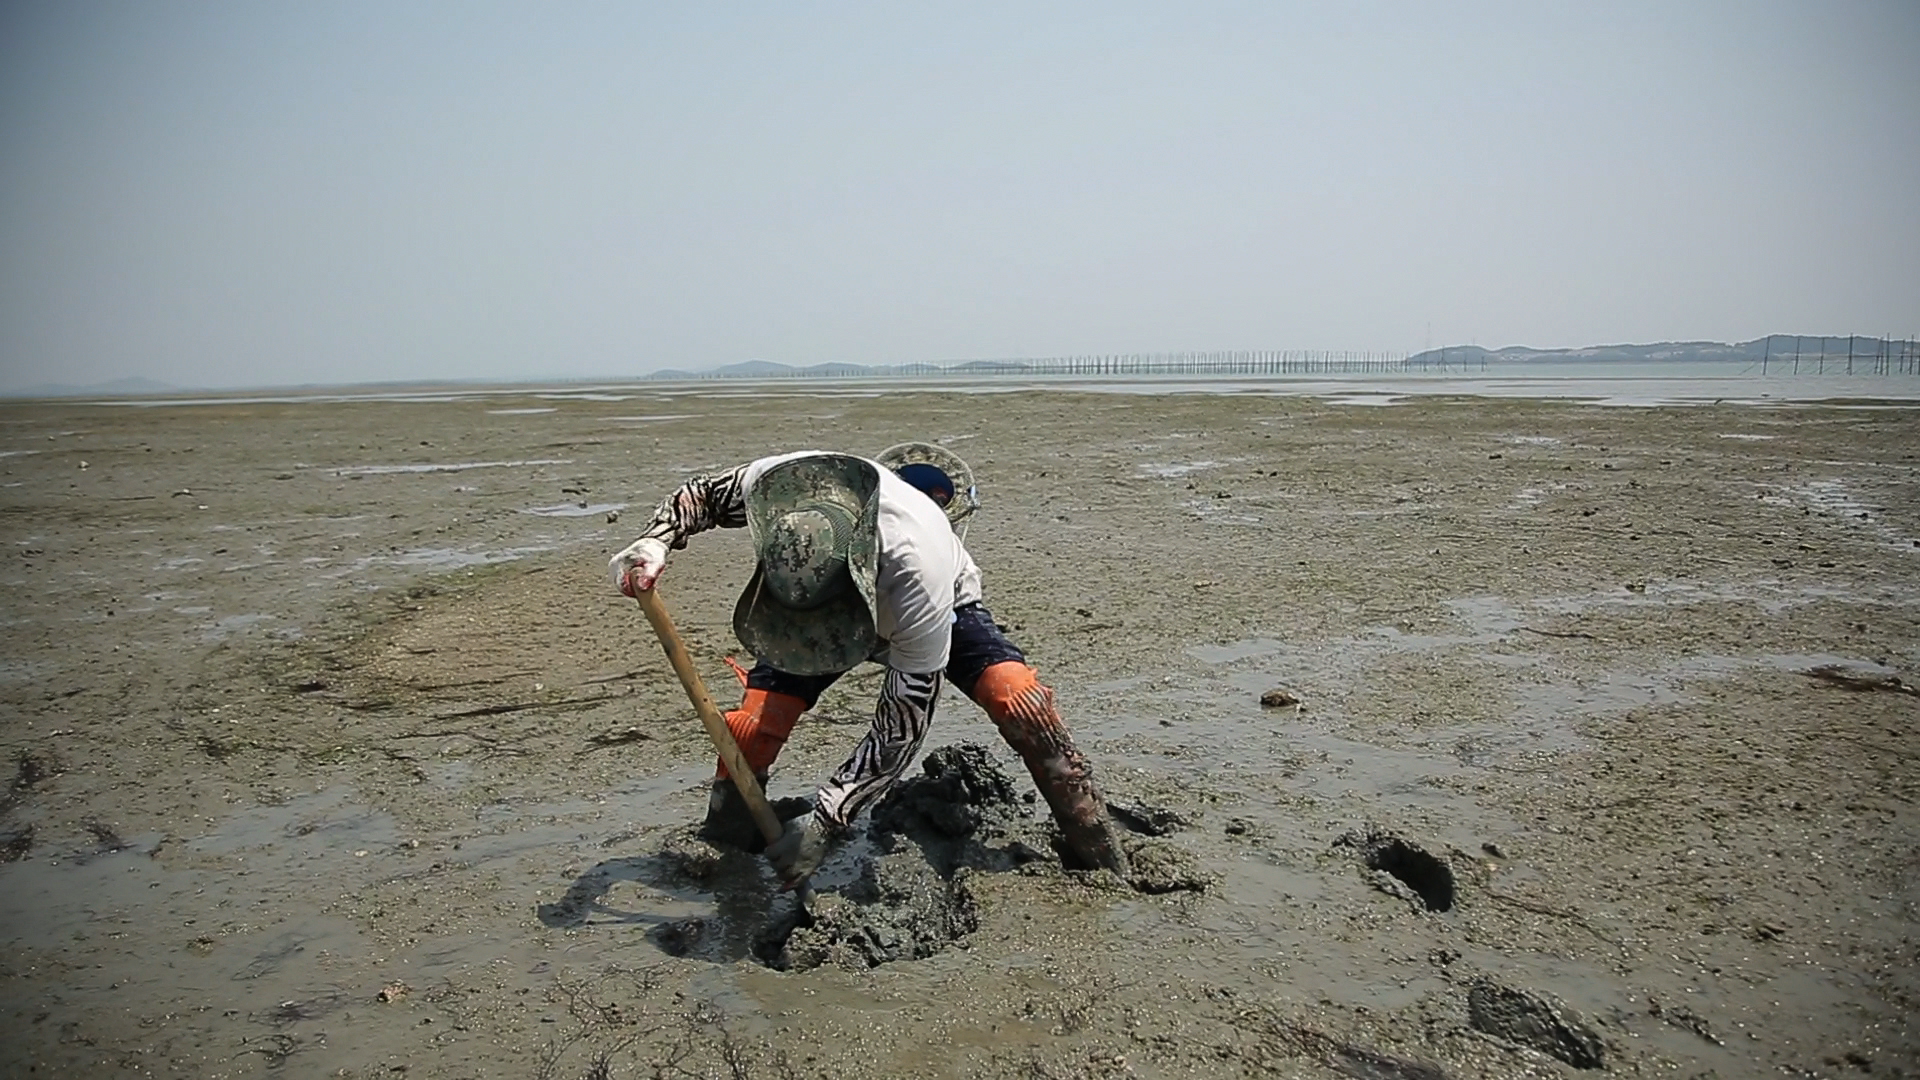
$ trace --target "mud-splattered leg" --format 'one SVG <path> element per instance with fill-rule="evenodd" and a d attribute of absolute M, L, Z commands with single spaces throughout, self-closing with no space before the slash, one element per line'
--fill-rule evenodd
<path fill-rule="evenodd" d="M 1130 869 L 1087 759 L 1078 751 L 1056 707 L 1053 691 L 1039 681 L 1033 669 L 1023 662 L 1009 661 L 988 666 L 975 683 L 970 696 L 988 712 L 1006 742 L 1020 755 L 1065 836 L 1067 848 L 1085 869 L 1110 869 L 1124 876 Z"/>

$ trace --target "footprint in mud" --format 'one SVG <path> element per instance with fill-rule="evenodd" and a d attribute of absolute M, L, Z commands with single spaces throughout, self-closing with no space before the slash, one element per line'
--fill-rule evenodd
<path fill-rule="evenodd" d="M 285 1000 L 263 1011 L 258 1011 L 248 1014 L 251 1020 L 282 1028 L 302 1022 L 321 1019 L 353 1004 L 353 999 L 343 991 L 337 989 L 322 992 L 313 997 Z"/>
<path fill-rule="evenodd" d="M 1111 819 L 1132 832 L 1148 836 L 1160 837 L 1187 827 L 1188 821 L 1170 809 L 1148 805 L 1138 800 L 1124 802 L 1108 801 L 1107 806 Z"/>
<path fill-rule="evenodd" d="M 93 847 L 67 857 L 75 864 L 84 864 L 99 858 L 134 849 L 136 845 L 124 839 L 108 824 L 90 819 L 82 822 L 82 827 L 94 840 Z"/>
<path fill-rule="evenodd" d="M 1334 846 L 1355 849 L 1375 888 L 1406 901 L 1418 910 L 1433 912 L 1450 912 L 1456 901 L 1456 879 L 1449 864 L 1408 840 L 1374 826 L 1342 835 Z"/>
<path fill-rule="evenodd" d="M 231 976 L 232 980 L 241 981 L 258 979 L 276 973 L 289 960 L 305 951 L 309 936 L 288 931 L 276 937 L 247 964 Z"/>

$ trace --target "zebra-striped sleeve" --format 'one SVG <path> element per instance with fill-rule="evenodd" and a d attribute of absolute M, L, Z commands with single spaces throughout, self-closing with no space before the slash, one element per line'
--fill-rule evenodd
<path fill-rule="evenodd" d="M 860 812 L 897 782 L 921 746 L 929 730 L 942 681 L 941 673 L 915 674 L 889 668 L 878 702 L 871 729 L 850 757 L 819 790 L 815 814 L 830 825 L 844 829 Z"/>
<path fill-rule="evenodd" d="M 650 523 L 640 536 L 661 540 L 674 550 L 683 549 L 692 535 L 714 528 L 737 528 L 746 526 L 744 477 L 748 466 L 744 464 L 728 470 L 693 477 L 678 487 L 659 504 Z"/>

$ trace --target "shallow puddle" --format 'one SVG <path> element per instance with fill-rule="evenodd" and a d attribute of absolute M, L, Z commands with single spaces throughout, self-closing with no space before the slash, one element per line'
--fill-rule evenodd
<path fill-rule="evenodd" d="M 254 857 L 254 872 L 287 872 L 319 862 L 332 862 L 323 868 L 331 874 L 342 874 L 357 869 L 350 860 L 389 855 L 401 841 L 392 816 L 364 805 L 355 791 L 333 789 L 298 797 L 284 803 L 254 808 L 221 821 L 210 831 L 180 844 L 180 850 L 192 854 L 239 856 L 248 851 L 264 852 Z"/>
<path fill-rule="evenodd" d="M 1185 652 L 1207 663 L 1218 664 L 1230 663 L 1280 653 L 1288 648 L 1285 644 L 1276 640 L 1264 638 L 1255 638 L 1219 645 L 1190 646 Z"/>
<path fill-rule="evenodd" d="M 547 546 L 530 546 L 488 552 L 440 548 L 416 549 L 385 554 L 361 556 L 347 567 L 321 576 L 340 577 L 376 566 L 388 566 L 445 570 L 458 569 L 512 561 L 553 550 Z"/>
<path fill-rule="evenodd" d="M 452 472 L 463 472 L 477 469 L 549 466 L 574 464 L 573 459 L 525 459 L 475 462 L 370 465 L 335 467 L 329 471 L 343 477 Z"/>
<path fill-rule="evenodd" d="M 224 871 L 170 868 L 173 860 L 154 857 L 162 838 L 147 835 L 120 852 L 50 856 L 46 852 L 0 868 L 0 939 L 14 949 L 30 947 L 58 955 L 70 948 L 85 949 L 96 939 L 149 938 L 157 926 L 171 929 L 156 946 L 166 961 L 95 975 L 78 974 L 66 990 L 81 996 L 138 985 L 162 1001 L 183 993 L 211 1003 L 268 1006 L 271 1002 L 297 999 L 330 982 L 325 957 L 363 952 L 365 942 L 349 920 L 321 915 L 308 903 L 291 901 L 300 894 L 327 887 L 331 876 L 311 872 L 296 886 L 288 880 L 290 865 L 258 874 L 236 857 Z"/>
<path fill-rule="evenodd" d="M 260 613 L 254 613 L 222 617 L 205 626 L 201 635 L 203 641 L 219 641 L 243 632 L 260 623 L 276 620 L 277 616 Z"/>
<path fill-rule="evenodd" d="M 581 517 L 598 516 L 626 509 L 627 503 L 581 503 L 575 502 L 523 509 L 522 513 L 546 517 Z"/>
<path fill-rule="evenodd" d="M 1180 463 L 1142 463 L 1136 466 L 1137 475 L 1144 477 L 1151 477 L 1167 479 L 1181 477 L 1197 472 L 1212 470 L 1224 467 L 1225 462 L 1208 460 Z"/>

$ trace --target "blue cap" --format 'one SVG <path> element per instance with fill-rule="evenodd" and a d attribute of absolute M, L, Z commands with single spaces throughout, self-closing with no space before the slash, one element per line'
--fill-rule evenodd
<path fill-rule="evenodd" d="M 955 493 L 954 483 L 948 473 L 933 465 L 922 463 L 901 465 L 895 472 L 912 486 L 926 494 L 940 507 L 945 508 L 951 501 Z"/>

